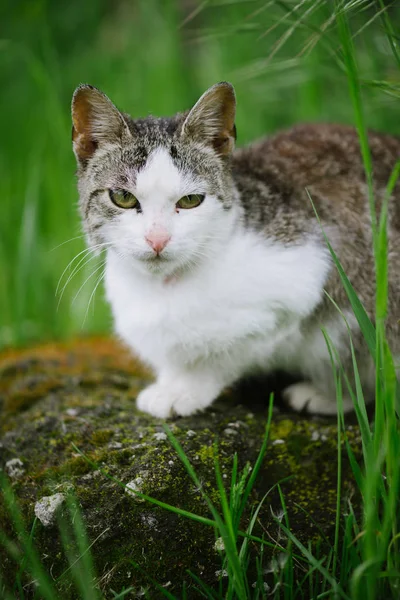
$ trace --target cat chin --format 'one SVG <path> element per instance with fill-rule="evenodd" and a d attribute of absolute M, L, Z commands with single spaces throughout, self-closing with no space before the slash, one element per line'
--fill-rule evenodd
<path fill-rule="evenodd" d="M 139 272 L 146 275 L 150 275 L 159 278 L 173 277 L 177 271 L 183 270 L 180 262 L 170 258 L 161 257 L 155 258 L 136 258 L 135 256 L 133 263 Z"/>
<path fill-rule="evenodd" d="M 171 280 L 182 277 L 185 273 L 192 272 L 199 265 L 199 261 L 188 257 L 184 259 L 170 256 L 161 256 L 157 257 L 134 257 L 134 264 L 139 272 L 159 278 Z"/>

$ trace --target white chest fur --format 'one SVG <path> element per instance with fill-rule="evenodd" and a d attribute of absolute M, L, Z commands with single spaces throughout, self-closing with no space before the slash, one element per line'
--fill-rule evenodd
<path fill-rule="evenodd" d="M 137 272 L 132 265 L 112 252 L 108 254 L 106 272 L 106 291 L 113 310 L 116 331 L 130 347 L 159 373 L 163 371 L 165 365 L 190 365 L 210 363 L 214 368 L 229 372 L 227 379 L 235 379 L 248 370 L 266 365 L 273 356 L 289 337 L 291 351 L 296 338 L 300 344 L 299 325 L 302 319 L 311 313 L 321 299 L 323 286 L 329 269 L 329 262 L 324 248 L 312 242 L 288 248 L 274 243 L 268 243 L 255 233 L 242 231 L 236 235 L 213 263 L 205 263 L 194 272 L 186 274 L 176 281 L 167 282 Z"/>

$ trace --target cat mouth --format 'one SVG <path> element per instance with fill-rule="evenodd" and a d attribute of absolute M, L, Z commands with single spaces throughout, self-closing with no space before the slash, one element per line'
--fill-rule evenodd
<path fill-rule="evenodd" d="M 146 261 L 151 262 L 165 262 L 169 259 L 162 255 L 158 254 L 154 254 L 150 256 L 145 258 Z"/>
<path fill-rule="evenodd" d="M 163 255 L 158 254 L 154 254 L 152 255 L 143 257 L 143 261 L 149 268 L 153 268 L 158 269 L 169 262 L 170 262 L 170 259 Z"/>

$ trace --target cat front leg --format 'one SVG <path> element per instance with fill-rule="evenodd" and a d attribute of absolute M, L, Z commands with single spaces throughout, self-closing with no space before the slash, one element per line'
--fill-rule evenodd
<path fill-rule="evenodd" d="M 155 383 L 140 392 L 137 398 L 137 406 L 139 410 L 160 418 L 168 418 L 174 415 L 181 416 L 187 416 L 207 408 L 216 398 L 227 384 L 227 380 L 210 368 L 201 367 L 193 367 L 189 369 L 167 369 L 161 372 Z"/>

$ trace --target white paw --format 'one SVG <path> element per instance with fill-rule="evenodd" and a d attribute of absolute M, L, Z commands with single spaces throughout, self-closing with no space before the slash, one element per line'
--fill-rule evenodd
<path fill-rule="evenodd" d="M 283 397 L 290 407 L 297 412 L 305 411 L 311 413 L 330 415 L 336 414 L 336 401 L 333 400 L 326 397 L 316 390 L 311 383 L 301 382 L 288 386 L 283 392 Z"/>
<path fill-rule="evenodd" d="M 180 416 L 186 416 L 204 408 L 207 404 L 200 402 L 198 397 L 187 389 L 183 388 L 174 388 L 173 384 L 170 385 L 155 383 L 143 390 L 137 397 L 137 406 L 139 410 L 160 418 L 166 418 L 170 417 L 174 414 Z"/>

